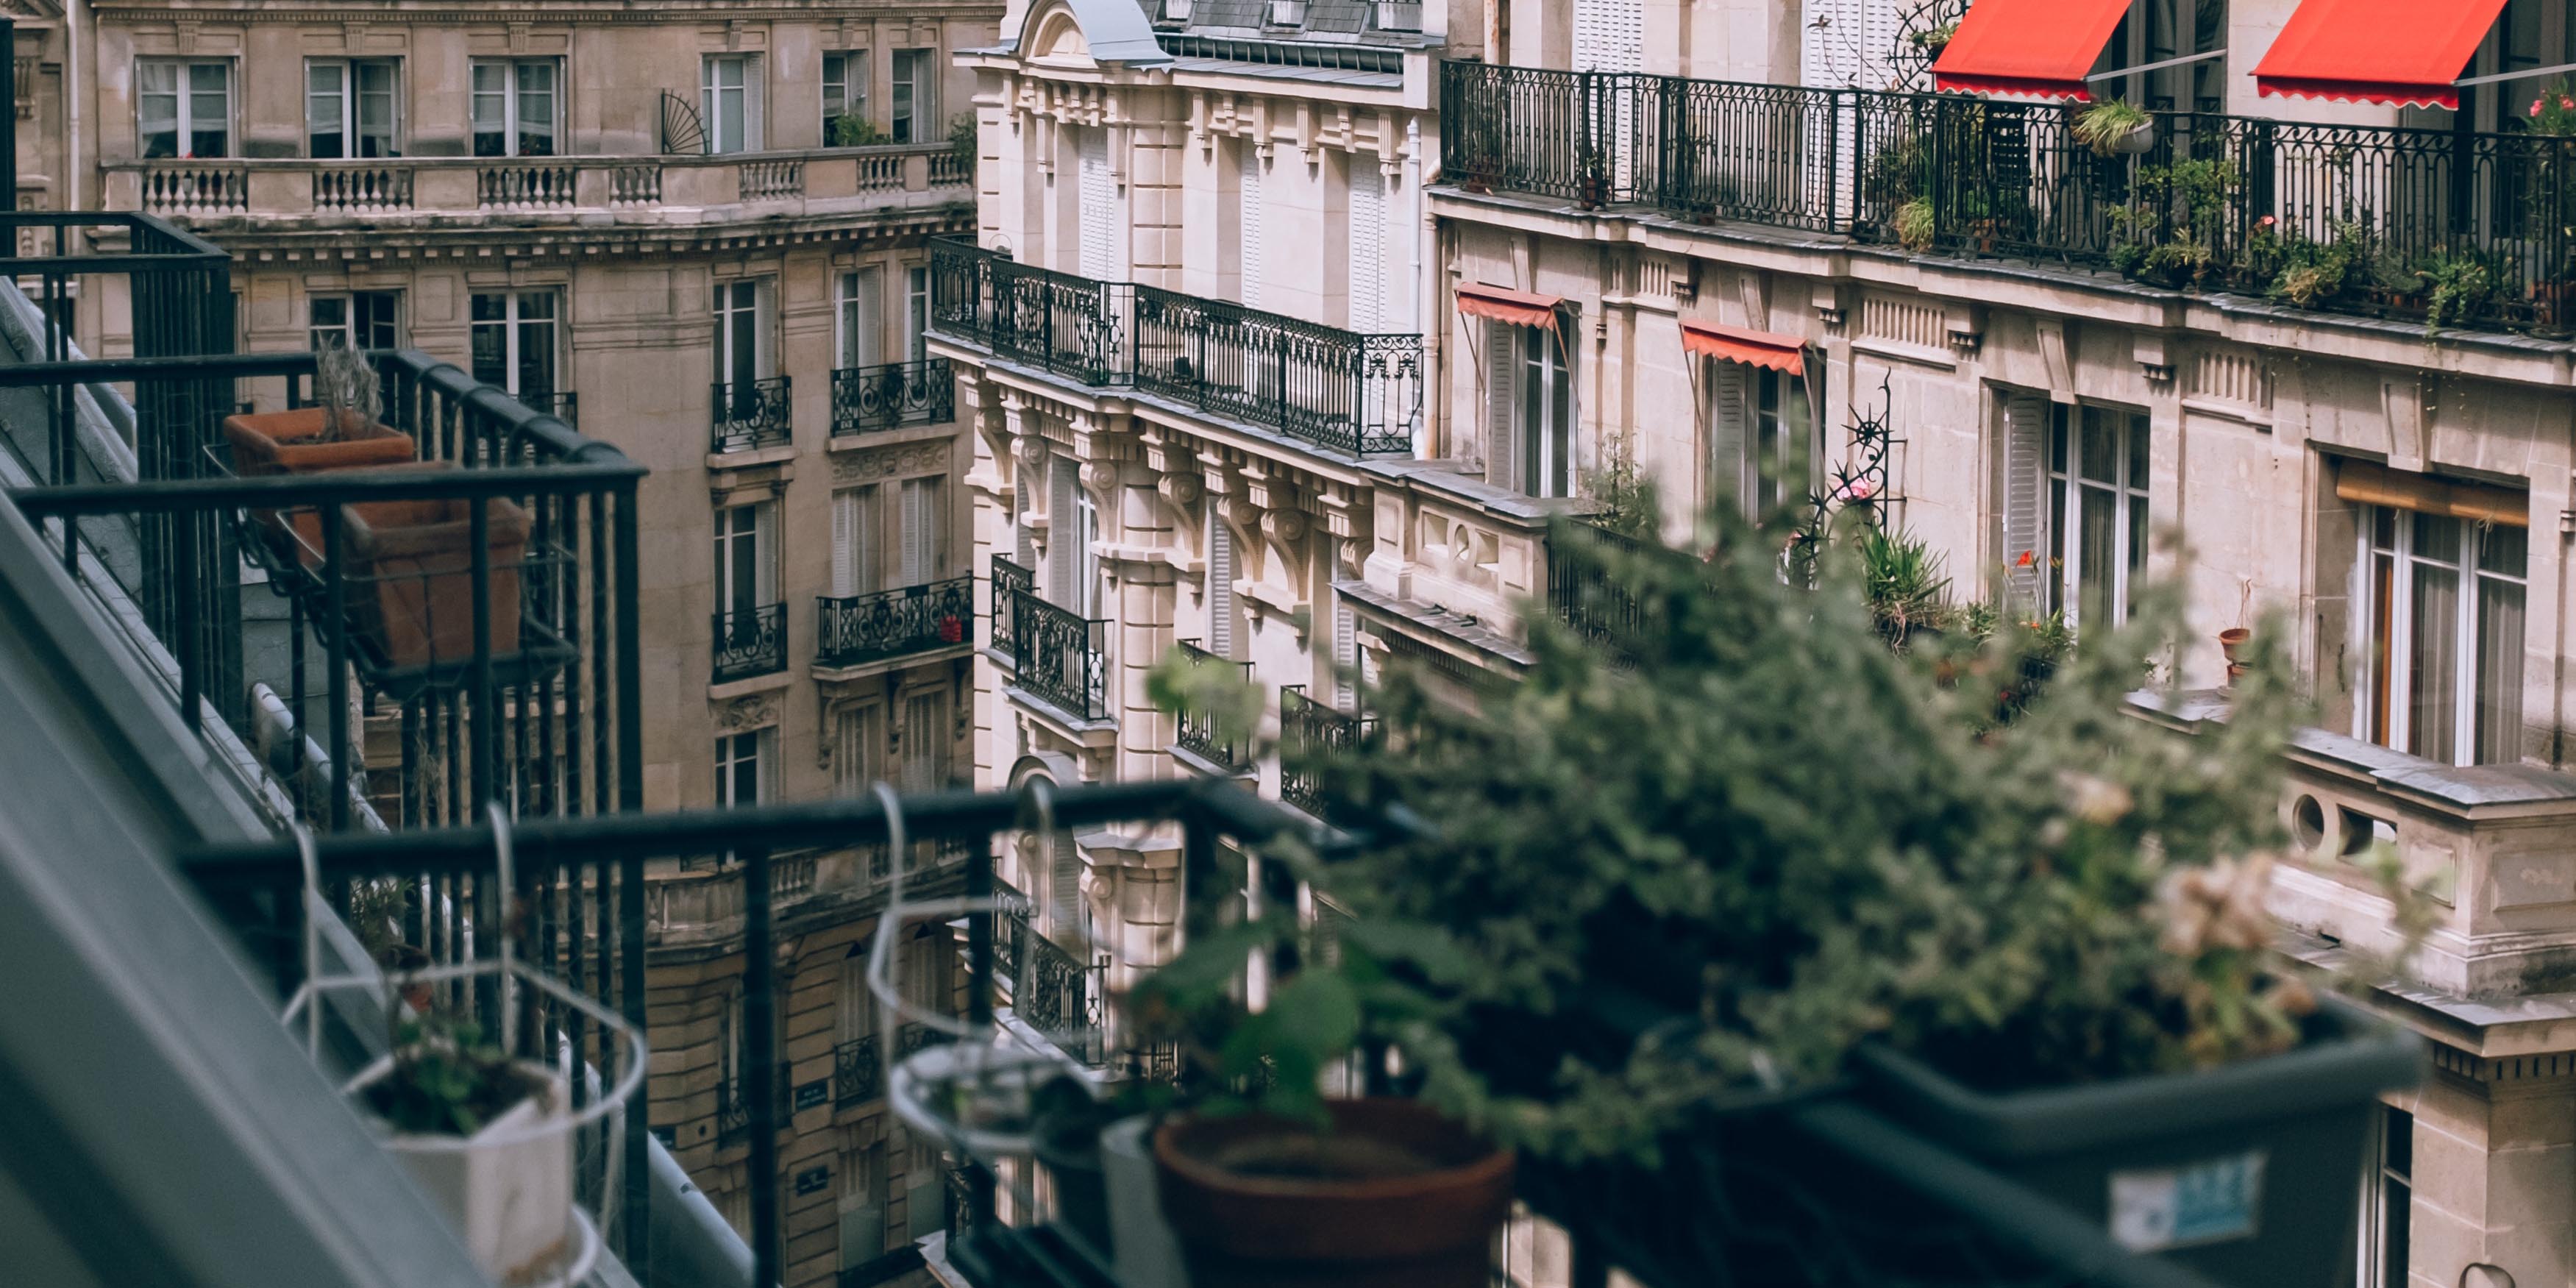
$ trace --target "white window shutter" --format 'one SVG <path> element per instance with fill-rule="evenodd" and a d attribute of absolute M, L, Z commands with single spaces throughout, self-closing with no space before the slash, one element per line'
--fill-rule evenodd
<path fill-rule="evenodd" d="M 1080 879 L 1082 864 L 1073 833 L 1060 830 L 1053 837 L 1051 859 L 1049 914 L 1058 937 L 1075 926 L 1080 900 Z"/>
<path fill-rule="evenodd" d="M 1231 530 L 1213 512 L 1215 507 L 1211 504 L 1208 519 L 1208 555 L 1205 575 L 1207 587 L 1206 602 L 1209 615 L 1206 648 L 1221 658 L 1236 658 L 1235 593 L 1236 562 Z"/>
<path fill-rule="evenodd" d="M 755 585 L 758 603 L 764 605 L 777 602 L 778 552 L 776 537 L 776 502 L 762 502 L 755 506 Z"/>
<path fill-rule="evenodd" d="M 775 334 L 779 319 L 776 278 L 764 277 L 755 283 L 755 308 L 753 329 L 755 340 L 755 375 L 766 380 L 778 374 L 775 346 Z"/>
<path fill-rule="evenodd" d="M 870 268 L 856 273 L 857 287 L 854 308 L 857 317 L 853 346 L 853 366 L 863 367 L 877 365 L 885 361 L 885 352 L 882 342 L 882 324 L 884 313 L 882 278 L 878 269 Z"/>
<path fill-rule="evenodd" d="M 1348 212 L 1350 242 L 1349 330 L 1371 335 L 1385 329 L 1387 219 L 1384 180 L 1369 153 L 1353 153 Z"/>
<path fill-rule="evenodd" d="M 1743 363 L 1712 360 L 1709 365 L 1709 474 L 1711 490 L 1710 504 L 1744 515 L 1754 494 L 1749 476 L 1748 383 L 1749 370 Z"/>
<path fill-rule="evenodd" d="M 1070 458 L 1055 456 L 1052 461 L 1048 554 L 1046 575 L 1049 597 L 1061 607 L 1080 603 L 1076 579 L 1080 565 L 1076 555 L 1081 539 L 1081 518 L 1077 511 L 1078 467 Z"/>
<path fill-rule="evenodd" d="M 854 488 L 834 492 L 832 503 L 832 562 L 831 577 L 832 595 L 838 599 L 858 594 L 855 563 L 858 510 L 858 492 Z"/>
<path fill-rule="evenodd" d="M 1114 183 L 1111 174 L 1107 130 L 1100 128 L 1083 128 L 1078 131 L 1078 191 L 1080 230 L 1080 275 L 1096 280 L 1115 280 L 1121 277 L 1117 247 L 1119 231 Z"/>
<path fill-rule="evenodd" d="M 1248 308 L 1261 308 L 1262 284 L 1265 274 L 1262 231 L 1263 203 L 1261 161 L 1252 142 L 1245 139 L 1237 144 L 1240 236 L 1239 246 L 1241 303 Z"/>
<path fill-rule="evenodd" d="M 765 147 L 765 60 L 755 53 L 743 58 L 744 98 L 744 138 L 742 144 L 743 150 L 758 151 Z"/>
<path fill-rule="evenodd" d="M 934 478 L 916 478 L 902 484 L 900 521 L 904 527 L 901 542 L 901 567 L 905 585 L 924 585 L 936 579 L 941 532 L 939 526 L 939 492 L 941 480 Z"/>
<path fill-rule="evenodd" d="M 2013 391 L 2004 395 L 2003 487 L 2004 559 L 2009 600 L 2016 611 L 2035 612 L 2044 601 L 2042 587 L 2052 552 L 2047 530 L 2046 477 L 2050 406 L 2045 394 L 2029 391 Z"/>
<path fill-rule="evenodd" d="M 1346 709 L 1357 711 L 1360 702 L 1359 681 L 1357 674 L 1356 614 L 1348 598 L 1338 595 L 1333 624 L 1333 662 L 1344 671 L 1337 683 Z"/>
<path fill-rule="evenodd" d="M 1515 389 L 1520 373 L 1519 328 L 1493 319 L 1485 323 L 1486 436 L 1489 482 L 1506 488 L 1517 486 L 1518 436 Z"/>

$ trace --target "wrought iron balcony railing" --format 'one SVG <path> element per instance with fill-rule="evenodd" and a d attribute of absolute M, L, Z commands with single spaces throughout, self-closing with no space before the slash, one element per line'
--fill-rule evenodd
<path fill-rule="evenodd" d="M 881 431 L 908 425 L 943 423 L 954 419 L 954 381 L 949 359 L 941 357 L 915 362 L 835 370 L 832 375 L 832 436 L 839 437 Z"/>
<path fill-rule="evenodd" d="M 1422 410 L 1424 371 L 1419 335 L 1360 333 L 1146 286 L 1107 282 L 1020 264 L 969 244 L 940 239 L 933 247 L 933 328 L 989 351 L 997 358 L 1047 370 L 1092 385 L 1129 387 L 1218 416 L 1268 428 L 1317 447 L 1355 455 L 1409 454 Z"/>
<path fill-rule="evenodd" d="M 1012 595 L 1016 687 L 1076 718 L 1087 720 L 1107 719 L 1106 656 L 1107 621 L 1087 618 L 1057 606 L 1026 590 Z"/>
<path fill-rule="evenodd" d="M 736 611 L 715 613 L 712 618 L 714 652 L 711 682 L 720 684 L 775 673 L 785 668 L 785 607 L 783 603 Z"/>
<path fill-rule="evenodd" d="M 717 1136 L 720 1146 L 738 1143 L 747 1136 L 754 1117 L 744 1074 L 737 1074 L 718 1083 Z M 775 1097 L 773 1104 L 780 1109 L 770 1120 L 782 1124 L 788 1115 L 783 1110 L 792 1103 L 792 1088 L 789 1070 L 781 1064 L 774 1069 Z"/>
<path fill-rule="evenodd" d="M 1177 711 L 1175 746 L 1227 771 L 1241 772 L 1250 768 L 1250 749 L 1247 731 L 1237 731 L 1230 737 L 1219 729 L 1210 713 L 1185 704 Z M 1250 662 L 1235 662 L 1208 651 L 1195 640 L 1178 642 L 1179 651 L 1194 666 L 1236 667 L 1247 682 L 1252 674 Z"/>
<path fill-rule="evenodd" d="M 782 445 L 791 442 L 791 377 L 779 376 L 759 380 L 718 383 L 711 386 L 711 452 L 721 454 Z"/>
<path fill-rule="evenodd" d="M 818 599 L 816 664 L 827 667 L 847 667 L 925 652 L 967 643 L 972 630 L 972 579 L 963 577 L 867 595 Z"/>
<path fill-rule="evenodd" d="M 524 391 L 512 396 L 523 405 L 537 412 L 553 416 L 571 426 L 578 426 L 578 398 L 576 392 L 568 390 Z"/>
<path fill-rule="evenodd" d="M 1281 753 L 1280 800 L 1313 814 L 1321 811 L 1320 784 L 1308 758 L 1354 748 L 1375 729 L 1375 720 L 1363 714 L 1350 714 L 1309 698 L 1303 685 L 1288 685 L 1280 689 L 1280 725 Z"/>
<path fill-rule="evenodd" d="M 1015 611 L 1016 595 L 1034 590 L 1034 571 L 997 553 L 991 561 L 992 647 L 995 652 L 1016 659 L 1018 651 Z"/>
<path fill-rule="evenodd" d="M 1549 542 L 1547 551 L 1548 599 L 1558 617 L 1587 640 L 1620 653 L 1642 637 L 1647 628 L 1647 610 L 1629 589 L 1597 567 L 1569 556 L 1554 539 Z M 1610 550 L 1634 557 L 1646 549 L 1637 541 L 1602 528 L 1585 525 L 1576 529 L 1578 540 L 1589 538 Z"/>
<path fill-rule="evenodd" d="M 1646 206 L 1698 221 L 1743 221 L 1955 255 L 1999 254 L 2119 272 L 2157 286 L 2252 293 L 2300 307 L 2429 318 L 2446 325 L 2559 330 L 2576 323 L 2576 139 L 2512 127 L 2499 132 L 2306 123 L 2191 111 L 2156 111 L 2142 151 L 2098 152 L 2074 138 L 2075 106 L 1454 63 L 1444 64 L 1440 97 L 1444 178 L 1472 190 L 1526 193 L 1598 207 Z"/>

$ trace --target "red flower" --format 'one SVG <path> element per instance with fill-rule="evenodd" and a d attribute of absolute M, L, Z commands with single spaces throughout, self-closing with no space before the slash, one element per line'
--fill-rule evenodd
<path fill-rule="evenodd" d="M 2027 550 L 2021 554 L 2016 562 L 2016 567 L 2031 567 L 2034 562 L 2034 553 Z"/>
<path fill-rule="evenodd" d="M 962 642 L 964 630 L 961 620 L 953 615 L 941 618 L 939 625 L 939 636 L 943 643 L 952 644 Z"/>

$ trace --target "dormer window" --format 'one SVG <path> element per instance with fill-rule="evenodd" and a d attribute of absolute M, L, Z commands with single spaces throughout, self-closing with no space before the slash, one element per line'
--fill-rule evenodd
<path fill-rule="evenodd" d="M 1160 0 L 1158 21 L 1175 24 L 1187 23 L 1191 19 L 1192 0 Z"/>
<path fill-rule="evenodd" d="M 1286 27 L 1301 27 L 1306 19 L 1307 5 L 1306 0 L 1269 0 L 1266 20 L 1268 25 Z"/>
<path fill-rule="evenodd" d="M 1377 30 L 1386 31 L 1419 32 L 1422 28 L 1422 4 L 1417 0 L 1377 0 L 1374 6 L 1374 25 Z"/>

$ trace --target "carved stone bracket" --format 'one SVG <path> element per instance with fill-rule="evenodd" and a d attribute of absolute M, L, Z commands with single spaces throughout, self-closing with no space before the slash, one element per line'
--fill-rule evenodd
<path fill-rule="evenodd" d="M 774 691 L 744 697 L 725 704 L 715 710 L 715 727 L 722 732 L 740 732 L 772 726 L 778 723 L 778 697 Z"/>

